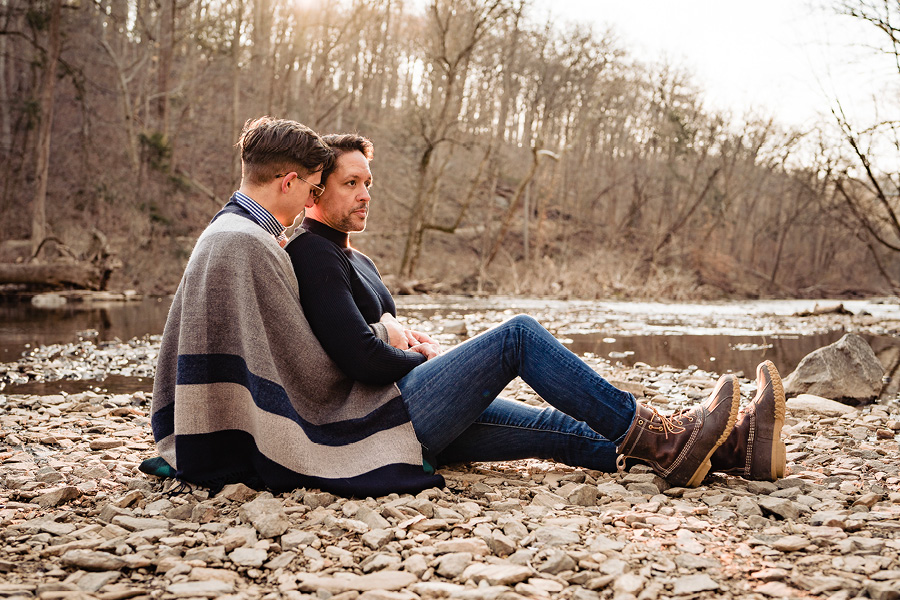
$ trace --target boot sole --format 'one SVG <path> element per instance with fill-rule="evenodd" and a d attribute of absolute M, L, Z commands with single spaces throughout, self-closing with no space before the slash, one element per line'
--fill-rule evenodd
<path fill-rule="evenodd" d="M 732 378 L 732 392 L 733 394 L 729 417 L 725 428 L 713 447 L 693 475 L 684 486 L 687 487 L 698 487 L 702 482 L 710 470 L 711 466 L 710 458 L 715 451 L 729 436 L 736 422 L 739 410 L 740 398 L 740 388 L 736 381 Z"/>
<path fill-rule="evenodd" d="M 771 470 L 772 480 L 784 477 L 786 466 L 786 448 L 781 436 L 783 426 L 786 415 L 786 403 L 785 394 L 780 376 L 774 364 L 767 360 L 761 366 L 765 366 L 771 380 L 775 397 L 774 423 L 773 434 L 773 442 Z"/>

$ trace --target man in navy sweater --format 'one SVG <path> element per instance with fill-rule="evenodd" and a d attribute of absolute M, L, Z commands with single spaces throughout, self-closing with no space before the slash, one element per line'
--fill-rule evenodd
<path fill-rule="evenodd" d="M 308 197 L 302 230 L 287 247 L 298 281 L 301 305 L 312 330 L 329 357 L 353 380 L 370 384 L 396 383 L 424 453 L 426 470 L 451 462 L 510 460 L 531 457 L 555 459 L 574 466 L 613 472 L 628 456 L 646 463 L 675 486 L 698 486 L 711 467 L 760 479 L 776 479 L 784 474 L 784 447 L 779 436 L 784 418 L 784 396 L 776 368 L 767 360 L 758 371 L 759 392 L 735 428 L 740 400 L 739 386 L 731 375 L 722 376 L 706 402 L 672 415 L 661 415 L 653 408 L 637 403 L 631 394 L 613 387 L 530 317 L 522 314 L 444 353 L 428 335 L 403 329 L 396 320 L 396 307 L 373 262 L 350 245 L 350 234 L 365 230 L 371 198 L 368 192 L 373 180 L 369 164 L 374 155 L 372 141 L 355 134 L 323 136 L 336 155 L 334 166 L 323 171 L 321 181 L 326 190 L 319 197 Z M 518 375 L 554 408 L 540 409 L 496 396 Z M 381 321 L 387 335 L 369 325 Z M 722 445 L 724 455 L 713 456 Z"/>

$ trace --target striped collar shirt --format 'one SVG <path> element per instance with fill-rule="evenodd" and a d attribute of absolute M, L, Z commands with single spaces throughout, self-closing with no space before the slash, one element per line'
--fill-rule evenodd
<path fill-rule="evenodd" d="M 267 231 L 273 235 L 283 249 L 287 242 L 287 238 L 285 234 L 285 228 L 268 210 L 248 196 L 238 191 L 233 194 L 232 198 L 238 205 L 247 210 L 256 222 Z"/>

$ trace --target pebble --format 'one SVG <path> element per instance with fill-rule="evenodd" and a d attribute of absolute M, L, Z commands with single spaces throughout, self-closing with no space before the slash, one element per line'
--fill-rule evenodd
<path fill-rule="evenodd" d="M 383 498 L 345 499 L 311 488 L 276 495 L 233 483 L 216 494 L 139 474 L 137 465 L 155 452 L 149 425 L 149 393 L 48 395 L 0 395 L 0 598 L 211 598 L 225 596 L 238 600 L 414 600 L 418 598 L 568 598 L 575 600 L 682 597 L 768 597 L 897 598 L 900 594 L 900 453 L 895 435 L 900 419 L 897 399 L 846 411 L 805 409 L 789 413 L 784 430 L 788 453 L 788 477 L 777 482 L 753 482 L 716 473 L 697 489 L 673 488 L 643 467 L 611 475 L 536 459 L 442 468 L 448 487 L 412 495 L 393 494 Z M 609 378 L 637 384 L 649 396 L 659 396 L 660 411 L 674 411 L 713 386 L 717 374 L 700 371 L 616 366 L 596 360 L 592 364 Z M 518 381 L 503 394 L 540 406 L 542 401 Z M 752 380 L 740 379 L 746 399 L 754 388 Z"/>

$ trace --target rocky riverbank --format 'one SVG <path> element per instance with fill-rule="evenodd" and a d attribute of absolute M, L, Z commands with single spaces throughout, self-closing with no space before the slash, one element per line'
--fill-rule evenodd
<path fill-rule="evenodd" d="M 785 430 L 789 476 L 772 484 L 713 474 L 697 489 L 672 488 L 640 466 L 627 473 L 605 474 L 541 460 L 475 464 L 443 469 L 448 487 L 405 496 L 345 500 L 310 488 L 275 496 L 236 485 L 215 494 L 140 474 L 136 465 L 155 453 L 149 426 L 149 394 L 107 395 L 88 392 L 65 396 L 0 395 L 0 598 L 202 598 L 384 600 L 426 598 L 508 599 L 517 598 L 625 599 L 690 598 L 869 598 L 884 600 L 900 597 L 900 403 L 893 397 L 858 409 L 830 403 L 807 405 L 791 402 Z M 627 369 L 594 360 L 595 369 L 665 412 L 707 396 L 717 374 L 640 365 Z M 506 395 L 535 405 L 542 402 L 525 385 L 515 382 Z M 740 378 L 744 399 L 752 397 L 754 381 Z"/>

